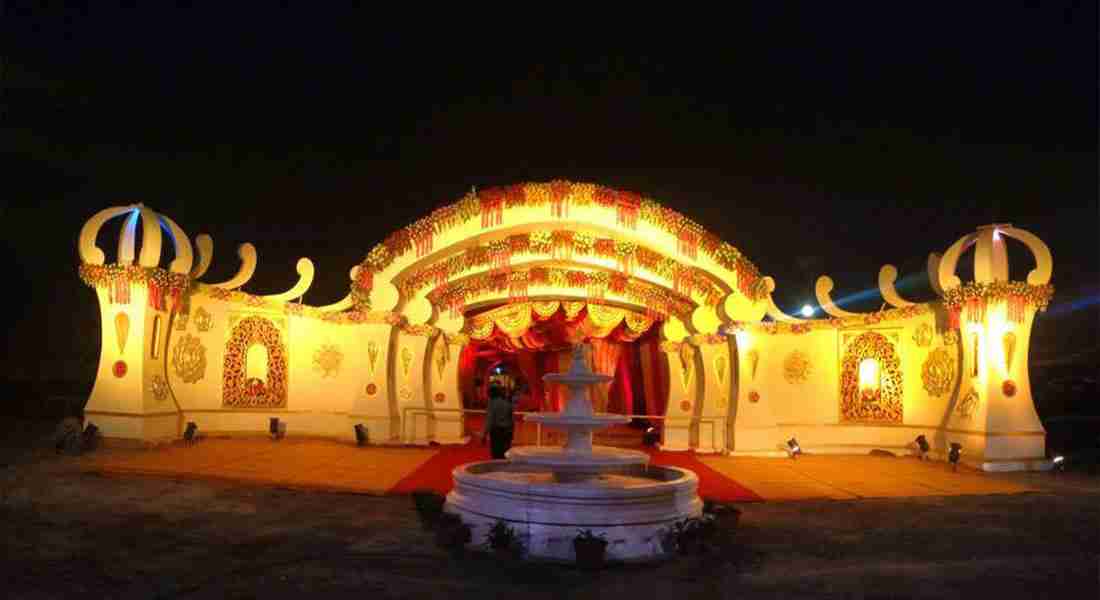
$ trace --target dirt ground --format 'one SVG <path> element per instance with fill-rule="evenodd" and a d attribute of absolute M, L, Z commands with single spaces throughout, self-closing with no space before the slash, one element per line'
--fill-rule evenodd
<path fill-rule="evenodd" d="M 1100 477 L 1074 473 L 1000 475 L 1041 489 L 1029 494 L 845 501 L 745 503 L 736 549 L 730 555 L 683 558 L 657 565 L 615 567 L 593 574 L 562 566 L 504 565 L 479 555 L 456 561 L 436 548 L 429 532 L 422 531 L 409 498 L 305 492 L 243 485 L 158 479 L 110 478 L 81 473 L 77 459 L 57 456 L 48 445 L 52 423 L 9 423 L 0 439 L 2 570 L 5 598 L 278 598 L 353 593 L 372 598 L 659 598 L 973 598 L 1100 597 Z"/>

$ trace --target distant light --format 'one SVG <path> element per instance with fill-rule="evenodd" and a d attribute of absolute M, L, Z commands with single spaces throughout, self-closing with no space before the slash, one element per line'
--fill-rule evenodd
<path fill-rule="evenodd" d="M 996 242 L 1001 240 L 1001 236 L 999 231 L 1000 230 L 995 228 L 993 231 L 993 238 Z"/>
<path fill-rule="evenodd" d="M 1064 456 L 1059 455 L 1054 458 L 1053 461 L 1055 464 L 1059 464 L 1065 461 Z"/>
<path fill-rule="evenodd" d="M 802 316 L 808 318 L 814 316 L 814 311 L 813 307 L 807 304 L 802 307 L 800 312 Z"/>

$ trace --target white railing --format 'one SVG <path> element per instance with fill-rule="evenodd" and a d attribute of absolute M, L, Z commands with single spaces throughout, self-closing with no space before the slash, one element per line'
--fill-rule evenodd
<path fill-rule="evenodd" d="M 411 423 L 414 438 L 416 430 L 416 417 L 421 416 L 427 417 L 429 423 L 437 413 L 482 414 L 488 413 L 483 409 L 447 408 L 430 409 L 421 407 L 407 406 L 402 408 L 400 438 L 403 443 L 411 443 L 412 440 L 408 434 L 408 428 Z M 720 421 L 724 425 L 728 418 L 720 416 L 708 417 L 670 417 L 662 415 L 627 414 L 622 416 L 632 419 L 660 420 L 667 422 L 685 422 L 702 425 L 706 424 L 710 426 L 711 440 L 711 450 L 718 450 L 717 439 Z M 542 440 L 542 423 L 535 423 L 536 433 L 535 446 L 541 446 Z M 541 413 L 535 411 L 514 411 L 514 415 L 523 416 Z"/>

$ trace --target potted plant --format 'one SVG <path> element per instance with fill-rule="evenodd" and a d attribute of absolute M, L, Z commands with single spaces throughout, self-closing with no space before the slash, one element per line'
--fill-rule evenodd
<path fill-rule="evenodd" d="M 486 535 L 486 542 L 489 547 L 498 558 L 504 560 L 511 560 L 518 559 L 522 554 L 522 546 L 516 531 L 503 520 L 498 520 L 489 530 Z"/>
<path fill-rule="evenodd" d="M 577 563 L 581 568 L 593 570 L 603 568 L 605 561 L 605 554 L 608 543 L 604 534 L 595 534 L 589 529 L 579 531 L 573 542 Z"/>
<path fill-rule="evenodd" d="M 472 540 L 472 534 L 470 526 L 462 521 L 461 517 L 456 514 L 444 512 L 440 514 L 436 524 L 436 541 L 438 545 L 451 553 L 454 557 L 459 558 L 464 554 L 465 546 Z"/>
<path fill-rule="evenodd" d="M 421 520 L 422 525 L 425 530 L 431 530 L 436 524 L 443 512 L 443 508 L 445 503 L 445 497 L 431 490 L 416 490 L 412 495 L 414 506 Z"/>

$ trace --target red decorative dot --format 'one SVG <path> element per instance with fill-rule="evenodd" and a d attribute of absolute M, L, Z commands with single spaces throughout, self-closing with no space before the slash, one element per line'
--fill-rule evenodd
<path fill-rule="evenodd" d="M 748 398 L 751 403 L 756 403 L 759 401 L 760 397 L 759 393 L 754 390 L 749 392 Z"/>
<path fill-rule="evenodd" d="M 692 408 L 692 403 L 686 400 L 681 402 L 680 406 L 681 410 L 685 412 L 689 412 Z"/>
<path fill-rule="evenodd" d="M 1002 391 L 1006 396 L 1011 397 L 1015 395 L 1016 391 L 1016 385 L 1013 380 L 1005 380 L 1002 385 Z"/>
<path fill-rule="evenodd" d="M 446 397 L 444 393 L 441 392 L 434 395 L 434 399 L 436 403 L 440 404 L 444 403 Z"/>
<path fill-rule="evenodd" d="M 374 396 L 377 392 L 377 384 L 371 383 L 366 386 L 366 394 L 369 396 Z"/>
<path fill-rule="evenodd" d="M 122 360 L 119 360 L 114 363 L 113 368 L 113 373 L 115 377 L 120 378 L 124 377 L 127 373 L 128 369 L 126 362 Z"/>

